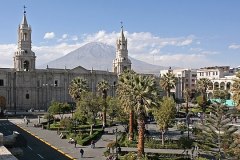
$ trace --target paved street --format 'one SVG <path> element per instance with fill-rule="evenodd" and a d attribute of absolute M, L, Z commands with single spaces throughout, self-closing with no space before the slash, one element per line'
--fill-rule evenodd
<path fill-rule="evenodd" d="M 83 146 L 77 145 L 76 149 L 73 144 L 69 144 L 67 139 L 60 139 L 56 131 L 51 131 L 40 128 L 33 127 L 33 124 L 37 123 L 38 119 L 31 119 L 31 121 L 29 125 L 24 124 L 22 119 L 10 119 L 10 121 L 16 124 L 26 130 L 30 132 L 34 135 L 40 138 L 44 141 L 55 147 L 59 150 L 72 157 L 75 159 L 80 159 L 79 150 L 82 148 L 85 152 L 84 153 L 84 157 L 82 158 L 81 159 L 91 160 L 104 160 L 107 158 L 103 156 L 103 152 L 106 151 L 106 147 L 109 142 L 115 140 L 115 135 L 113 134 L 112 133 L 116 126 L 107 128 L 105 128 L 105 134 L 96 142 L 96 146 L 93 150 L 90 146 Z M 181 150 L 159 149 L 145 149 L 145 152 L 160 153 L 181 153 L 184 151 L 182 150 Z M 155 124 L 151 124 L 147 126 L 151 131 L 152 132 L 158 132 L 157 126 Z M 122 147 L 122 151 L 136 151 L 136 148 L 134 148 Z M 6 124 L 5 120 L 4 123 L 0 123 L 1 128 L 5 127 L 9 125 L 14 126 L 13 124 Z M 176 137 L 177 132 L 175 130 L 171 131 L 169 132 L 173 134 L 172 136 L 170 133 L 169 137 L 173 136 L 174 134 Z M 123 131 L 124 130 L 122 126 L 117 126 L 117 127 L 119 131 Z M 43 151 L 40 155 L 43 156 L 49 153 L 49 152 L 44 153 Z M 236 125 L 239 127 L 239 122 L 233 125 Z M 48 160 L 54 160 L 57 158 L 51 158 Z M 26 151 L 29 151 L 29 148 L 26 148 Z M 39 159 L 39 155 L 38 158 L 35 153 L 35 157 Z M 12 131 L 5 131 L 9 133 Z M 46 157 L 43 158 L 47 159 Z M 43 119 L 40 120 L 43 121 Z"/>
<path fill-rule="evenodd" d="M 24 131 L 18 127 L 14 124 L 9 121 L 5 120 L 0 120 L 0 133 L 1 131 L 4 135 L 5 136 L 10 135 L 15 131 L 19 132 L 22 137 L 23 137 L 19 143 L 25 143 L 21 141 L 27 141 L 27 145 L 25 147 L 23 146 L 19 147 L 23 150 L 23 156 L 18 156 L 16 157 L 20 160 L 41 160 L 45 159 L 54 160 L 54 159 L 61 160 L 68 160 L 70 159 L 59 152 L 55 150 L 39 140 L 28 133 Z"/>

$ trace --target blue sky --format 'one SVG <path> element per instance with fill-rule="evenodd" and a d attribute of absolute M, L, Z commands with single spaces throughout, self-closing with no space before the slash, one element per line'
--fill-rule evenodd
<path fill-rule="evenodd" d="M 240 48 L 240 0 L 234 0 L 177 0 L 93 0 L 14 0 L 1 0 L 0 5 L 0 56 L 0 67 L 13 67 L 13 54 L 16 49 L 17 35 L 17 27 L 21 21 L 23 14 L 23 5 L 26 5 L 28 23 L 32 26 L 32 33 L 33 51 L 36 53 L 38 65 L 62 56 L 88 42 L 97 41 L 103 42 L 111 45 L 115 45 L 115 41 L 120 30 L 120 21 L 123 21 L 125 33 L 128 39 L 129 55 L 137 59 L 145 61 L 149 63 L 166 66 L 176 66 L 188 68 L 197 68 L 206 66 L 225 65 L 229 65 L 233 67 L 239 66 Z"/>

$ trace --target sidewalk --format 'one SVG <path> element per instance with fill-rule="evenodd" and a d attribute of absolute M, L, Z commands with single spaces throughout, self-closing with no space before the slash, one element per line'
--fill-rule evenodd
<path fill-rule="evenodd" d="M 96 160 L 104 160 L 107 158 L 103 156 L 103 152 L 106 151 L 107 144 L 111 141 L 114 141 L 116 137 L 115 136 L 114 134 L 105 134 L 96 142 L 95 147 L 93 150 L 90 146 L 83 146 L 77 145 L 75 149 L 74 143 L 72 144 L 68 143 L 69 139 L 60 139 L 57 133 L 57 131 L 50 131 L 45 129 L 33 127 L 33 124 L 36 124 L 38 120 L 36 119 L 31 119 L 29 125 L 28 123 L 28 128 L 23 122 L 21 123 L 18 121 L 17 125 L 22 128 L 29 132 L 38 137 L 44 141 L 48 144 L 53 146 L 58 150 L 59 150 L 75 159 L 80 159 L 80 156 L 80 155 L 79 151 L 82 147 L 84 151 L 84 157 L 82 158 L 81 159 Z M 116 126 L 114 127 L 105 128 L 105 131 L 112 133 L 112 130 L 116 128 Z M 122 126 L 118 126 L 118 130 L 123 130 Z M 12 121 L 15 122 L 17 121 Z"/>
<path fill-rule="evenodd" d="M 106 157 L 103 156 L 103 152 L 106 151 L 107 145 L 110 141 L 115 141 L 115 134 L 111 134 L 116 128 L 116 126 L 107 128 L 105 128 L 105 133 L 111 133 L 109 134 L 105 134 L 96 142 L 95 147 L 93 150 L 90 146 L 83 146 L 77 145 L 76 149 L 73 144 L 69 144 L 67 139 L 60 139 L 57 133 L 57 131 L 50 131 L 45 129 L 33 127 L 34 126 L 32 125 L 37 123 L 38 119 L 31 119 L 31 121 L 28 125 L 28 128 L 23 122 L 23 120 L 19 119 L 18 121 L 14 121 L 10 120 L 11 122 L 16 124 L 27 131 L 38 137 L 52 146 L 61 152 L 62 152 L 74 158 L 75 159 L 80 159 L 80 156 L 80 155 L 79 151 L 82 147 L 84 151 L 84 157 L 82 158 L 81 159 L 96 160 L 106 160 Z M 179 149 L 151 149 L 145 148 L 145 152 L 158 153 L 177 153 L 181 154 L 185 150 Z M 137 148 L 135 148 L 121 147 L 122 151 L 137 151 Z M 117 126 L 119 132 L 124 130 L 122 126 Z M 190 153 L 190 150 L 188 150 L 188 153 Z M 240 124 L 238 123 L 239 124 L 234 124 L 236 125 Z"/>

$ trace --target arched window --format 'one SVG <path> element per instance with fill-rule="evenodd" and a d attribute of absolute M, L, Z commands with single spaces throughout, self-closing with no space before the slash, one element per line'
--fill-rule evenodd
<path fill-rule="evenodd" d="M 30 99 L 28 98 L 30 97 L 28 93 L 26 95 L 26 99 Z"/>
<path fill-rule="evenodd" d="M 24 33 L 23 36 L 23 40 L 26 41 L 27 39 L 27 33 Z"/>
<path fill-rule="evenodd" d="M 229 82 L 227 82 L 226 87 L 226 88 L 228 91 L 231 87 L 231 83 Z"/>
<path fill-rule="evenodd" d="M 29 62 L 28 61 L 24 61 L 23 67 L 24 65 L 24 71 L 29 71 Z"/>

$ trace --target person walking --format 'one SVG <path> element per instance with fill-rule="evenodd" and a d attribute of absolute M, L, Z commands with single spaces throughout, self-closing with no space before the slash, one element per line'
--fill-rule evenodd
<path fill-rule="evenodd" d="M 81 158 L 83 158 L 84 151 L 81 147 L 80 152 Z"/>
<path fill-rule="evenodd" d="M 74 142 L 75 147 L 76 149 L 77 142 L 76 138 Z"/>

